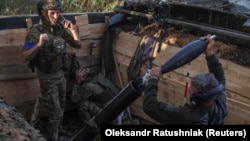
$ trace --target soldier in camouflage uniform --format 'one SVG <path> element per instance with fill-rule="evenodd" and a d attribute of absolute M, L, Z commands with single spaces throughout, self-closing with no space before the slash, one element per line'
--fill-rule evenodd
<path fill-rule="evenodd" d="M 105 107 L 108 103 L 119 91 L 119 89 L 108 79 L 100 73 L 99 73 L 95 70 L 87 68 L 81 68 L 76 71 L 76 83 L 75 83 L 70 97 L 72 102 L 76 103 L 79 114 L 82 119 L 83 122 L 88 121 Z"/>
<path fill-rule="evenodd" d="M 58 129 L 63 120 L 63 116 L 64 108 L 66 97 L 66 80 L 64 76 L 64 70 L 66 67 L 66 63 L 67 56 L 66 51 L 66 42 L 70 45 L 75 48 L 81 48 L 81 44 L 79 36 L 71 21 L 65 20 L 59 23 L 58 18 L 59 18 L 62 6 L 59 0 L 38 0 L 37 4 L 37 8 L 40 19 L 39 23 L 32 26 L 26 37 L 21 58 L 25 62 L 30 62 L 29 64 L 32 69 L 37 68 L 37 75 L 39 79 L 40 83 L 41 92 L 42 96 L 40 100 L 47 110 L 49 114 L 48 131 L 48 141 L 58 141 Z"/>

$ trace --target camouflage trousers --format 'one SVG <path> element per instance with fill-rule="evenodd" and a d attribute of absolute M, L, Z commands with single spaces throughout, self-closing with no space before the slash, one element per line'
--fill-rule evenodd
<path fill-rule="evenodd" d="M 102 107 L 89 100 L 82 100 L 84 101 L 80 101 L 78 104 L 78 108 L 77 106 L 79 115 L 81 117 L 82 121 L 88 120 L 86 121 L 88 121 L 99 112 L 101 111 Z"/>
<path fill-rule="evenodd" d="M 41 100 L 41 102 L 46 109 L 49 115 L 48 128 L 48 141 L 58 141 L 58 129 L 61 124 L 62 124 L 63 120 L 63 116 L 65 103 L 66 97 L 66 80 L 63 76 L 57 79 L 40 79 L 40 86 L 42 95 Z"/>

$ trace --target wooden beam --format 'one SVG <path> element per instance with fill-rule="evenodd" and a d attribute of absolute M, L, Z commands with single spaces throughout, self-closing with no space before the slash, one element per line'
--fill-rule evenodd
<path fill-rule="evenodd" d="M 88 15 L 86 14 L 81 15 L 75 16 L 76 26 L 82 26 L 90 24 L 89 23 L 88 19 Z"/>
<path fill-rule="evenodd" d="M 1 46 L 8 45 L 19 44 L 23 44 L 24 41 L 27 34 L 27 29 L 25 28 L 22 28 L 18 29 L 12 29 L 0 30 L 0 44 Z"/>
<path fill-rule="evenodd" d="M 33 25 L 32 20 L 31 18 L 27 18 L 25 19 L 27 27 L 27 31 L 29 31 L 32 26 Z"/>
<path fill-rule="evenodd" d="M 32 78 L 30 79 L 15 80 L 7 81 L 0 81 L 0 89 L 1 87 L 0 93 L 0 97 L 2 97 L 11 105 L 17 105 L 30 101 L 34 100 L 36 97 L 41 95 L 40 91 L 40 87 L 39 82 L 37 78 Z"/>
<path fill-rule="evenodd" d="M 20 55 L 22 48 L 22 44 L 18 44 L 14 45 L 10 44 L 2 44 L 4 45 L 0 45 L 0 67 L 5 66 L 15 65 L 22 64 L 22 60 L 21 62 L 20 57 L 21 53 Z"/>
<path fill-rule="evenodd" d="M 36 72 L 32 73 L 32 70 L 26 66 L 28 65 L 26 64 L 21 64 L 19 65 L 15 65 L 0 67 L 0 80 L 15 80 L 22 79 L 35 78 L 36 76 Z"/>

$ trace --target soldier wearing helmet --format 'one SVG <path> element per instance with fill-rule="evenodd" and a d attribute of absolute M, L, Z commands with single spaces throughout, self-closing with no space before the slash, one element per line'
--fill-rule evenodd
<path fill-rule="evenodd" d="M 76 82 L 71 93 L 70 98 L 73 103 L 76 103 L 78 112 L 83 122 L 89 122 L 93 116 L 94 116 L 102 110 L 105 106 L 119 91 L 119 89 L 107 78 L 101 73 L 98 73 L 96 70 L 88 68 L 81 68 L 76 71 Z"/>
<path fill-rule="evenodd" d="M 38 0 L 37 5 L 38 14 L 40 19 L 39 23 L 32 26 L 29 31 L 25 39 L 25 42 L 23 46 L 23 51 L 21 56 L 22 62 L 28 62 L 28 66 L 32 68 L 34 73 L 36 68 L 37 77 L 39 78 L 41 93 L 41 102 L 47 110 L 49 114 L 48 129 L 48 141 L 58 141 L 58 129 L 63 119 L 64 106 L 66 98 L 66 80 L 64 74 L 67 64 L 66 65 L 67 54 L 66 45 L 67 43 L 71 46 L 78 49 L 81 48 L 81 44 L 79 36 L 74 26 L 71 21 L 65 19 L 61 22 L 58 21 L 62 7 L 60 0 Z"/>

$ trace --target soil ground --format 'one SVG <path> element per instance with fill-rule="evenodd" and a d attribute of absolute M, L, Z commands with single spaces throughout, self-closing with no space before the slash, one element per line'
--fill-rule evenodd
<path fill-rule="evenodd" d="M 250 46 L 245 46 L 233 44 L 229 42 L 222 41 L 218 39 L 215 38 L 215 46 L 217 54 L 218 57 L 232 62 L 245 67 L 250 68 Z M 200 38 L 200 36 L 197 36 L 181 30 L 169 29 L 171 30 L 168 30 L 163 41 L 165 43 L 181 47 L 194 40 L 196 40 Z M 159 39 L 161 30 L 155 31 L 156 30 L 152 30 L 152 26 L 150 29 L 148 28 L 141 30 L 140 34 L 143 35 L 145 34 L 150 35 L 157 39 Z"/>
<path fill-rule="evenodd" d="M 250 47 L 248 46 L 242 46 L 228 43 L 215 39 L 215 46 L 217 51 L 217 56 L 223 59 L 233 62 L 242 66 L 250 68 Z M 189 42 L 193 40 L 195 40 L 199 38 L 199 37 L 188 34 L 178 32 L 176 33 L 172 33 L 170 37 L 166 39 L 166 42 L 178 45 L 179 47 L 183 46 Z M 175 41 L 176 40 L 175 44 L 173 41 Z"/>

